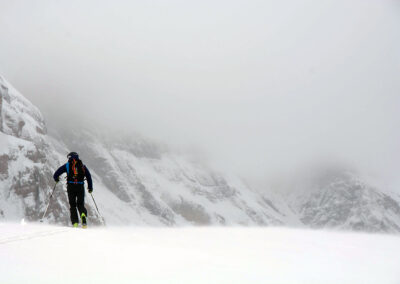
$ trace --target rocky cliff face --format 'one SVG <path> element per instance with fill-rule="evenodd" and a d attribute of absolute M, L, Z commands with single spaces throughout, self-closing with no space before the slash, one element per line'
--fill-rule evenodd
<path fill-rule="evenodd" d="M 63 131 L 62 135 L 55 133 L 51 136 L 47 135 L 46 125 L 39 110 L 20 94 L 1 77 L 0 85 L 1 119 L 0 130 L 0 141 L 3 145 L 0 160 L 0 185 L 2 189 L 0 199 L 0 217 L 6 220 L 24 218 L 37 221 L 42 215 L 53 185 L 52 175 L 55 169 L 66 162 L 66 154 L 70 151 L 77 151 L 93 174 L 96 200 L 102 213 L 109 223 L 122 224 L 165 225 L 229 225 L 233 224 L 252 225 L 267 225 L 283 223 L 272 209 L 261 201 L 261 196 L 246 186 L 238 179 L 218 174 L 207 168 L 189 162 L 183 157 L 171 153 L 164 147 L 140 138 L 115 138 L 103 133 L 78 129 L 71 131 Z M 69 210 L 64 187 L 60 185 L 50 205 L 47 219 L 51 222 L 69 224 Z M 98 223 L 99 219 L 94 209 L 92 201 L 89 197 L 85 199 L 91 222 Z"/>
<path fill-rule="evenodd" d="M 318 228 L 334 228 L 359 231 L 376 232 L 400 232 L 400 206 L 397 194 L 389 192 L 385 193 L 371 186 L 364 182 L 353 173 L 346 171 L 329 171 L 316 177 L 308 187 L 293 194 L 289 200 L 291 206 L 303 224 L 309 227 Z"/>
<path fill-rule="evenodd" d="M 396 194 L 384 192 L 367 184 L 349 172 L 337 171 L 316 175 L 310 183 L 296 185 L 297 189 L 290 194 L 259 194 L 236 177 L 225 173 L 218 173 L 201 164 L 193 162 L 181 155 L 172 152 L 166 147 L 139 137 L 116 135 L 100 131 L 80 129 L 47 132 L 44 120 L 39 110 L 13 88 L 10 84 L 0 77 L 0 220 L 18 220 L 22 218 L 32 221 L 38 220 L 43 213 L 54 183 L 52 173 L 64 163 L 68 152 L 77 151 L 92 173 L 94 181 L 94 194 L 101 213 L 109 224 L 124 224 L 170 226 L 193 225 L 286 225 L 319 228 L 333 228 L 374 232 L 400 232 L 400 197 Z M 69 208 L 64 185 L 59 184 L 45 219 L 52 223 L 69 224 Z M 89 213 L 89 221 L 96 224 L 101 223 L 90 197 L 86 197 L 86 203 Z"/>
<path fill-rule="evenodd" d="M 44 206 L 54 183 L 51 177 L 54 166 L 58 159 L 51 147 L 46 140 L 46 127 L 42 116 L 39 110 L 13 88 L 10 84 L 0 77 L 0 142 L 1 146 L 0 155 L 0 218 L 11 220 L 24 217 L 29 220 L 35 220 L 39 219 L 44 210 Z M 62 191 L 57 191 L 48 216 L 49 221 L 67 223 L 66 198 Z"/>
<path fill-rule="evenodd" d="M 104 210 L 107 219 L 119 219 L 131 223 L 138 224 L 143 223 L 157 225 L 263 225 L 282 224 L 281 216 L 262 201 L 261 195 L 253 191 L 236 178 L 214 172 L 205 166 L 190 162 L 183 157 L 170 152 L 164 146 L 155 144 L 138 137 L 134 138 L 120 137 L 110 140 L 95 131 L 65 132 L 53 141 L 63 141 L 65 148 L 80 152 L 87 166 L 96 174 L 96 193 Z"/>

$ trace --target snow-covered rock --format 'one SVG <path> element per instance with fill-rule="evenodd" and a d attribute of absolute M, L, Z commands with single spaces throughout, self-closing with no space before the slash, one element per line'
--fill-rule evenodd
<path fill-rule="evenodd" d="M 2 189 L 0 197 L 0 217 L 7 220 L 25 217 L 28 221 L 37 220 L 41 217 L 54 184 L 52 175 L 56 168 L 66 162 L 66 154 L 70 151 L 77 151 L 92 173 L 94 179 L 95 195 L 101 212 L 108 222 L 122 224 L 155 225 L 261 225 L 282 224 L 278 214 L 263 202 L 260 195 L 252 190 L 237 178 L 219 174 L 205 167 L 188 161 L 182 156 L 171 153 L 164 147 L 141 138 L 121 137 L 80 129 L 68 130 L 48 135 L 43 117 L 38 109 L 1 77 L 0 86 L 1 118 L 0 131 L 0 142 L 3 146 L 0 158 L 0 185 Z M 60 185 L 51 201 L 47 219 L 51 222 L 69 224 L 69 210 L 64 187 Z M 100 222 L 90 198 L 86 198 L 90 221 L 96 223 Z"/>
<path fill-rule="evenodd" d="M 52 176 L 53 168 L 58 159 L 54 151 L 47 141 L 46 128 L 43 117 L 38 109 L 18 92 L 6 81 L 0 76 L 0 188 L 0 218 L 8 220 L 18 219 L 24 217 L 28 220 L 38 220 L 42 214 L 53 185 Z M 60 190 L 55 192 L 48 216 L 50 221 L 66 223 L 68 218 L 65 194 Z"/>
<path fill-rule="evenodd" d="M 94 193 L 100 212 L 109 224 L 125 224 L 167 226 L 202 225 L 238 225 L 253 226 L 284 225 L 319 228 L 332 228 L 379 232 L 400 232 L 400 196 L 371 186 L 356 175 L 342 170 L 318 174 L 307 184 L 297 183 L 290 194 L 266 192 L 261 194 L 250 187 L 237 177 L 230 174 L 217 172 L 204 165 L 172 151 L 163 145 L 135 136 L 83 128 L 52 129 L 49 135 L 41 112 L 17 91 L 4 78 L 0 78 L 0 220 L 25 219 L 32 222 L 41 218 L 54 184 L 52 177 L 55 170 L 67 160 L 66 156 L 69 151 L 77 151 L 92 173 L 94 181 Z M 69 224 L 69 208 L 64 185 L 58 185 L 50 205 L 46 220 L 52 223 Z M 100 219 L 92 200 L 87 196 L 86 203 L 89 213 L 89 222 L 99 224 Z"/>
<path fill-rule="evenodd" d="M 400 204 L 394 193 L 384 192 L 374 187 L 369 185 L 353 173 L 348 171 L 338 170 L 328 171 L 316 176 L 308 186 L 302 190 L 295 190 L 288 200 L 288 202 L 299 218 L 304 225 L 315 228 L 335 228 L 349 230 L 376 232 L 400 232 Z"/>
<path fill-rule="evenodd" d="M 81 157 L 95 175 L 96 194 L 100 200 L 101 206 L 105 211 L 106 219 L 115 218 L 115 215 L 129 216 L 129 223 L 139 224 L 143 222 L 148 224 L 157 225 L 270 225 L 284 224 L 279 214 L 264 202 L 261 195 L 255 192 L 236 177 L 215 172 L 205 166 L 190 161 L 183 156 L 172 153 L 165 146 L 156 144 L 141 138 L 118 137 L 110 140 L 97 132 L 85 130 L 76 132 L 62 131 L 63 135 L 52 141 L 63 141 L 64 147 L 81 153 Z M 109 201 L 108 195 L 112 195 L 113 202 Z"/>

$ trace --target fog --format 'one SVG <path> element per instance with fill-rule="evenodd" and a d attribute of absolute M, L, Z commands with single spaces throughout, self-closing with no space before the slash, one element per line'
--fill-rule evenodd
<path fill-rule="evenodd" d="M 400 3 L 393 0 L 255 1 L 16 1 L 0 0 L 0 73 L 42 110 L 50 128 L 58 129 L 68 121 L 76 121 L 76 125 L 92 122 L 101 127 L 133 131 L 166 143 L 178 149 L 196 149 L 217 167 L 232 171 L 251 180 L 263 180 L 278 173 L 283 174 L 316 161 L 331 161 L 349 164 L 363 172 L 377 177 L 393 188 L 400 187 L 398 172 L 400 168 Z"/>

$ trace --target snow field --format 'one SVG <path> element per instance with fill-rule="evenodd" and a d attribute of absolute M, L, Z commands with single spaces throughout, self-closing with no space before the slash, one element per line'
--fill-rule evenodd
<path fill-rule="evenodd" d="M 172 283 L 348 283 L 400 283 L 400 240 L 399 236 L 331 232 L 280 228 L 155 228 L 117 227 L 78 229 L 41 225 L 2 224 L 0 226 L 0 283 L 10 284 L 23 283 Z"/>

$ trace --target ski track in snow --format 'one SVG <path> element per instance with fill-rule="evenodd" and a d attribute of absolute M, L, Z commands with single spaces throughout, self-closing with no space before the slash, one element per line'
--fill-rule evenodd
<path fill-rule="evenodd" d="M 70 230 L 68 229 L 56 229 L 51 230 L 45 230 L 37 232 L 33 232 L 25 234 L 22 234 L 5 237 L 0 238 L 0 245 L 9 243 L 13 242 L 29 240 L 36 238 L 52 236 L 53 235 L 67 232 Z"/>
<path fill-rule="evenodd" d="M 38 224 L 29 224 L 25 225 L 0 223 L 0 284 L 39 283 L 50 284 L 131 283 L 198 283 L 217 284 L 268 283 L 347 284 L 367 283 L 400 284 L 400 236 L 372 234 L 350 233 L 280 228 L 215 228 L 210 227 L 194 228 L 102 227 L 90 228 L 86 230 Z"/>

